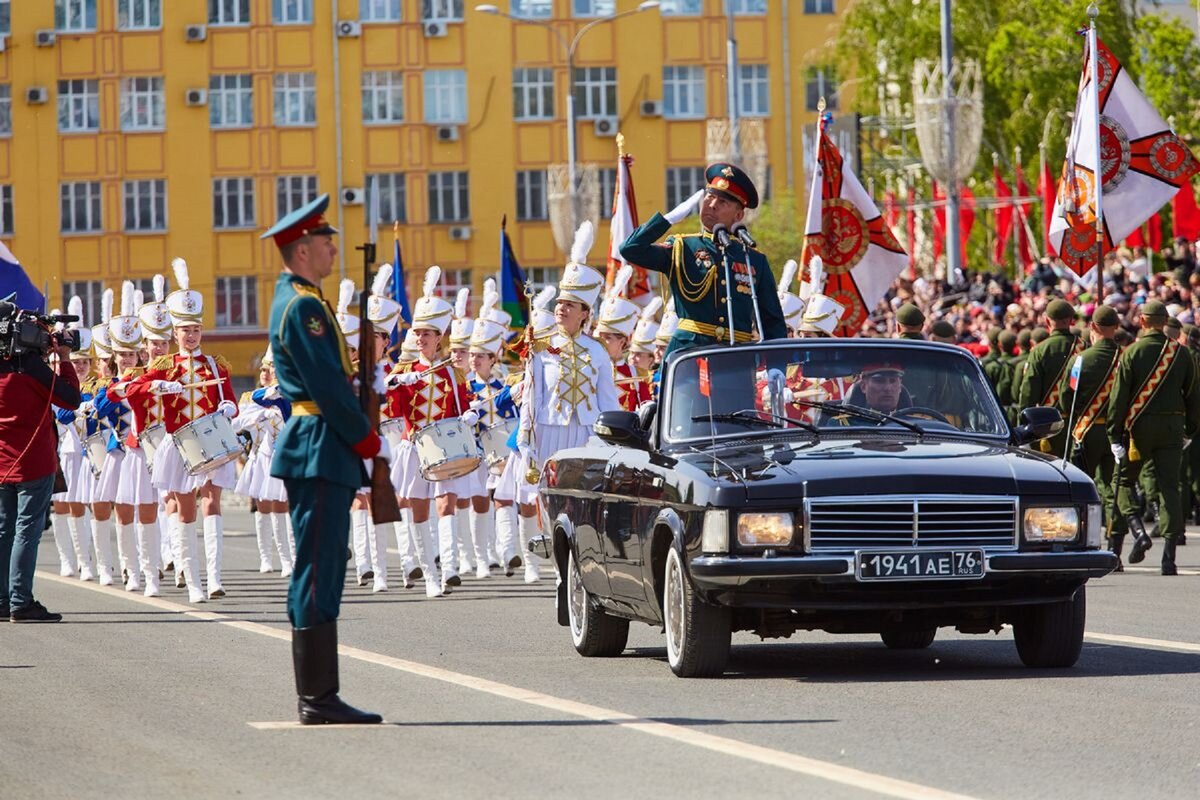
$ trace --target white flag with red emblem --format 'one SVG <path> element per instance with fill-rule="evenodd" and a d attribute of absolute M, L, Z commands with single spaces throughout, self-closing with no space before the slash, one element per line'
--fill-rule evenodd
<path fill-rule="evenodd" d="M 806 267 L 804 281 L 808 280 L 807 265 L 814 255 L 823 258 L 826 280 L 823 293 L 846 308 L 836 332 L 840 336 L 855 336 L 863 323 L 908 263 L 908 256 L 884 220 L 879 210 L 852 171 L 846 168 L 842 156 L 824 130 L 829 117 L 823 115 L 819 127 L 817 163 L 810 192 L 802 260 Z"/>
<path fill-rule="evenodd" d="M 606 286 L 611 287 L 620 268 L 627 263 L 620 253 L 620 247 L 638 226 L 637 209 L 630 169 L 633 160 L 632 156 L 621 153 L 618 159 L 617 174 L 610 225 L 610 242 L 607 263 Z M 647 269 L 630 263 L 635 272 L 629 284 L 625 296 L 640 305 L 649 300 L 649 286 Z"/>
<path fill-rule="evenodd" d="M 1076 274 L 1083 276 L 1097 261 L 1165 205 L 1200 168 L 1200 164 L 1182 140 L 1175 135 L 1137 87 L 1115 56 L 1097 39 L 1099 97 L 1091 77 L 1090 47 L 1085 45 L 1084 66 L 1067 154 L 1050 223 L 1050 245 Z M 1097 161 L 1102 165 L 1101 204 L 1103 215 L 1104 237 L 1098 253 L 1096 230 L 1097 203 L 1096 184 Z M 1100 115 L 1100 140 L 1097 148 L 1096 131 L 1097 107 Z"/>

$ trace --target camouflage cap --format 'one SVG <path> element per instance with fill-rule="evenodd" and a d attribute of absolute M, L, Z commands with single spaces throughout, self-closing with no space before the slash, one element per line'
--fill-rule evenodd
<path fill-rule="evenodd" d="M 1095 310 L 1092 317 L 1092 322 L 1096 325 L 1102 327 L 1112 327 L 1118 325 L 1120 321 L 1118 312 L 1110 306 L 1106 305 L 1100 305 Z"/>
<path fill-rule="evenodd" d="M 1133 342 L 1134 338 L 1130 332 L 1123 328 L 1118 328 L 1114 336 L 1114 341 L 1120 346 L 1125 346 Z"/>
<path fill-rule="evenodd" d="M 1167 318 L 1166 327 L 1167 329 L 1172 331 L 1174 335 L 1178 336 L 1182 329 L 1182 322 L 1177 318 L 1172 316 Z"/>
<path fill-rule="evenodd" d="M 1045 311 L 1045 315 L 1050 319 L 1056 322 L 1071 321 L 1076 318 L 1076 312 L 1073 306 L 1065 300 L 1059 299 L 1055 299 L 1048 304 Z"/>
<path fill-rule="evenodd" d="M 899 308 L 896 312 L 896 320 L 898 324 L 914 327 L 919 327 L 924 325 L 925 321 L 925 316 L 921 310 L 915 305 L 911 303 L 906 303 Z"/>
<path fill-rule="evenodd" d="M 987 340 L 993 345 L 998 344 L 1000 335 L 1002 331 L 1000 327 L 992 326 L 987 333 Z"/>
<path fill-rule="evenodd" d="M 1165 321 L 1168 315 L 1166 307 L 1163 303 L 1157 300 L 1150 300 L 1141 306 L 1140 311 L 1142 317 L 1150 319 Z"/>
<path fill-rule="evenodd" d="M 1028 348 L 1031 345 L 1032 333 L 1029 329 L 1022 329 L 1017 336 L 1017 343 L 1024 349 Z"/>

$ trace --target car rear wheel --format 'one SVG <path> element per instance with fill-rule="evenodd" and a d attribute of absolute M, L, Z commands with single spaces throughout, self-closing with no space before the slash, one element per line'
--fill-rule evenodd
<path fill-rule="evenodd" d="M 936 628 L 905 630 L 897 630 L 885 631 L 880 634 L 883 642 L 888 649 L 905 650 L 912 650 L 928 648 L 933 642 L 936 635 Z"/>
<path fill-rule="evenodd" d="M 673 546 L 668 553 L 664 575 L 663 603 L 668 662 L 673 672 L 679 677 L 717 677 L 723 673 L 729 657 L 732 627 L 730 610 L 724 607 L 709 605 L 697 596 L 684 573 L 680 554 Z"/>
<path fill-rule="evenodd" d="M 1014 637 L 1018 653 L 1023 663 L 1030 668 L 1064 668 L 1074 666 L 1080 655 L 1084 634 L 1086 614 L 1086 589 L 1081 587 L 1070 601 L 1031 606 L 1023 609 L 1021 616 L 1013 622 Z"/>
<path fill-rule="evenodd" d="M 626 647 L 629 630 L 629 620 L 609 615 L 594 602 L 584 586 L 574 552 L 570 552 L 569 557 L 566 593 L 569 613 L 569 625 L 573 643 L 577 652 L 586 657 L 609 657 L 619 655 Z"/>

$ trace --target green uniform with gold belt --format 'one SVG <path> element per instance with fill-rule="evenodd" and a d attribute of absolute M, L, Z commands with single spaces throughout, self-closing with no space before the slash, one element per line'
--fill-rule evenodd
<path fill-rule="evenodd" d="M 1044 405 L 1057 405 L 1058 388 L 1062 379 L 1068 372 L 1074 356 L 1083 351 L 1082 340 L 1068 330 L 1055 329 L 1048 339 L 1034 347 L 1025 362 L 1017 394 L 1017 405 L 1019 409 Z M 1066 434 L 1065 429 L 1061 433 L 1042 442 L 1042 451 L 1061 458 L 1065 452 Z M 1064 421 L 1068 415 L 1064 413 Z"/>
<path fill-rule="evenodd" d="M 1058 406 L 1064 420 L 1068 420 L 1069 408 L 1075 403 L 1075 417 L 1072 421 L 1070 435 L 1074 436 L 1073 459 L 1095 482 L 1106 518 L 1112 521 L 1112 533 L 1126 534 L 1125 517 L 1115 513 L 1113 486 L 1115 463 L 1109 444 L 1106 427 L 1108 405 L 1114 386 L 1120 349 L 1112 339 L 1100 339 L 1082 353 L 1083 361 L 1076 391 L 1070 388 L 1069 369 L 1062 381 Z"/>

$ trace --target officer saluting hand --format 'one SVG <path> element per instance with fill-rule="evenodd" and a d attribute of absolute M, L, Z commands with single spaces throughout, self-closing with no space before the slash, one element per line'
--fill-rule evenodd
<path fill-rule="evenodd" d="M 621 247 L 621 256 L 630 263 L 668 276 L 679 321 L 666 353 L 686 347 L 729 342 L 730 326 L 738 343 L 755 341 L 755 311 L 752 297 L 756 297 L 763 330 L 758 332 L 763 339 L 787 338 L 787 325 L 779 302 L 775 280 L 765 256 L 735 239 L 727 249 L 734 286 L 728 288 L 722 253 L 712 233 L 722 226 L 728 231 L 744 217 L 746 208 L 757 209 L 759 198 L 752 181 L 744 171 L 728 163 L 715 163 L 706 169 L 707 186 L 666 215 L 656 214 L 634 231 Z M 657 241 L 673 226 L 688 216 L 699 202 L 702 231 L 694 235 L 669 237 L 663 244 Z M 732 317 L 730 321 L 728 299 L 732 288 Z"/>

